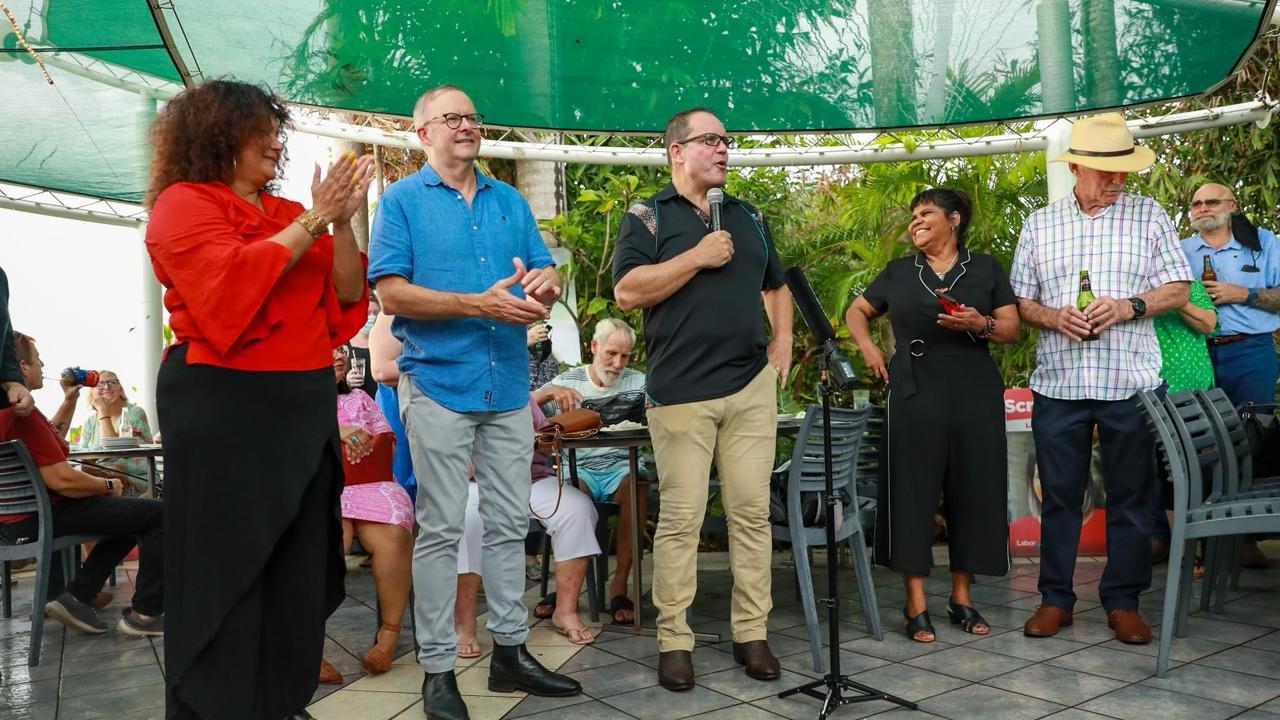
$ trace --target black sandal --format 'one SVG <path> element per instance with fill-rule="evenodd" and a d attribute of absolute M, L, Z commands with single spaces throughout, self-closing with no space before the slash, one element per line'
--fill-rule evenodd
<path fill-rule="evenodd" d="M 551 592 L 535 605 L 533 612 L 534 617 L 540 619 L 548 619 L 553 616 L 556 606 L 556 592 Z M 549 609 L 543 609 L 545 605 Z"/>
<path fill-rule="evenodd" d="M 907 637 L 915 642 L 926 643 L 931 643 L 935 641 L 937 636 L 934 626 L 933 626 L 927 609 L 923 611 L 913 618 L 908 614 L 908 610 L 904 606 L 903 614 L 906 621 L 905 630 Z M 918 639 L 916 635 L 922 632 L 931 633 L 934 637 L 927 640 Z"/>
<path fill-rule="evenodd" d="M 614 624 L 628 624 L 633 622 L 633 620 L 619 620 L 616 615 L 620 611 L 626 610 L 635 613 L 635 605 L 629 598 L 623 595 L 616 595 L 611 598 L 607 611 L 610 615 Z"/>
<path fill-rule="evenodd" d="M 975 608 L 953 602 L 949 602 L 946 609 L 952 624 L 959 625 L 964 632 L 976 635 L 987 635 L 990 631 L 990 625 Z M 980 625 L 987 626 L 987 633 L 976 632 L 975 628 Z"/>

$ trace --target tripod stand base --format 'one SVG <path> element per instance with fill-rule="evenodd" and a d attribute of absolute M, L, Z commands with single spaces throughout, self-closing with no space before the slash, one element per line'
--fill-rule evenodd
<path fill-rule="evenodd" d="M 779 693 L 777 697 L 784 698 L 800 693 L 824 701 L 819 716 L 819 720 L 825 720 L 833 711 L 842 706 L 855 703 L 884 700 L 912 710 L 918 710 L 917 704 L 851 680 L 848 676 L 828 674 L 824 679 L 814 681 Z M 845 696 L 845 690 L 856 692 L 855 695 Z M 825 687 L 825 693 L 817 689 Z"/>

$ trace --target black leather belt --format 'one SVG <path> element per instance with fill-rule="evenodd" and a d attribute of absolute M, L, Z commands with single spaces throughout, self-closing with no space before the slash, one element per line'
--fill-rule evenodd
<path fill-rule="evenodd" d="M 924 339 L 913 339 L 908 342 L 895 345 L 894 362 L 901 363 L 900 389 L 904 398 L 909 398 L 917 392 L 913 359 L 923 357 L 927 355 L 946 356 L 962 356 L 984 354 L 988 354 L 985 344 L 979 345 L 975 344 L 972 348 L 957 347 L 951 344 L 941 349 L 930 349 Z"/>
<path fill-rule="evenodd" d="M 1215 346 L 1227 344 L 1247 339 L 1254 336 L 1252 334 L 1236 333 L 1237 334 L 1222 335 L 1205 338 L 1208 346 Z"/>

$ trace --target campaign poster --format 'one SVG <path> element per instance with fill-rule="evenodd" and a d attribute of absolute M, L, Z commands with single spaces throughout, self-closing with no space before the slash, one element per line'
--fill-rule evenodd
<path fill-rule="evenodd" d="M 1040 552 L 1040 515 L 1042 495 L 1031 424 L 1033 394 L 1029 388 L 1009 388 L 1004 395 L 1007 441 L 1008 483 L 1008 513 L 1010 524 L 1010 553 L 1015 556 L 1038 556 Z M 1078 552 L 1082 554 L 1105 555 L 1105 495 L 1100 468 L 1100 453 L 1095 432 L 1089 484 L 1086 489 L 1082 506 L 1083 521 Z"/>

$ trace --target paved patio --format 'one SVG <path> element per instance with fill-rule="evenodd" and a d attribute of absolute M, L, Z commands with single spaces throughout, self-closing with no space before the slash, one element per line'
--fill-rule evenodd
<path fill-rule="evenodd" d="M 1080 599 L 1075 625 L 1052 639 L 1031 640 L 1019 631 L 1037 601 L 1035 562 L 1019 561 L 1010 577 L 986 580 L 973 590 L 976 603 L 993 625 L 992 635 L 978 639 L 945 624 L 944 608 L 950 581 L 938 570 L 928 587 L 939 640 L 929 646 L 908 641 L 899 630 L 903 594 L 897 576 L 875 569 L 880 614 L 888 632 L 883 643 L 867 637 L 847 570 L 841 636 L 843 670 L 859 681 L 921 703 L 921 712 L 910 713 L 881 702 L 847 706 L 833 717 L 856 718 L 888 713 L 904 718 L 1060 719 L 1280 720 L 1280 560 L 1267 571 L 1246 571 L 1222 615 L 1193 614 L 1188 637 L 1173 642 L 1175 668 L 1165 680 L 1153 678 L 1155 646 L 1121 646 L 1109 633 L 1095 592 L 1103 564 L 1096 558 L 1081 558 L 1076 574 Z M 488 693 L 486 687 L 488 655 L 460 668 L 459 682 L 475 718 L 668 719 L 691 717 L 707 719 L 815 718 L 818 702 L 807 698 L 776 699 L 776 693 L 814 677 L 787 553 L 775 554 L 775 608 L 770 621 L 772 647 L 783 658 L 784 677 L 777 683 L 752 682 L 733 662 L 727 642 L 699 647 L 694 654 L 699 686 L 687 693 L 671 693 L 657 686 L 655 640 L 604 630 L 594 646 L 578 649 L 544 626 L 534 625 L 528 645 L 546 663 L 581 680 L 586 691 L 578 698 L 554 700 Z M 0 716 L 8 720 L 162 719 L 162 641 L 79 635 L 48 621 L 42 665 L 26 668 L 32 574 L 21 573 L 15 597 L 15 618 L 0 621 Z M 321 720 L 421 719 L 420 671 L 412 658 L 406 633 L 395 669 L 383 676 L 366 678 L 357 659 L 367 646 L 374 626 L 371 576 L 352 562 L 348 600 L 329 622 L 326 655 L 345 676 L 346 685 L 321 687 L 310 710 Z M 694 618 L 696 630 L 728 635 L 729 578 L 726 554 L 701 554 L 700 588 Z M 1159 565 L 1143 610 L 1150 621 L 1157 615 L 1166 567 Z M 112 618 L 127 601 L 132 567 L 125 567 L 115 603 L 103 613 Z M 1280 540 L 1262 544 L 1269 557 L 1280 559 Z"/>

